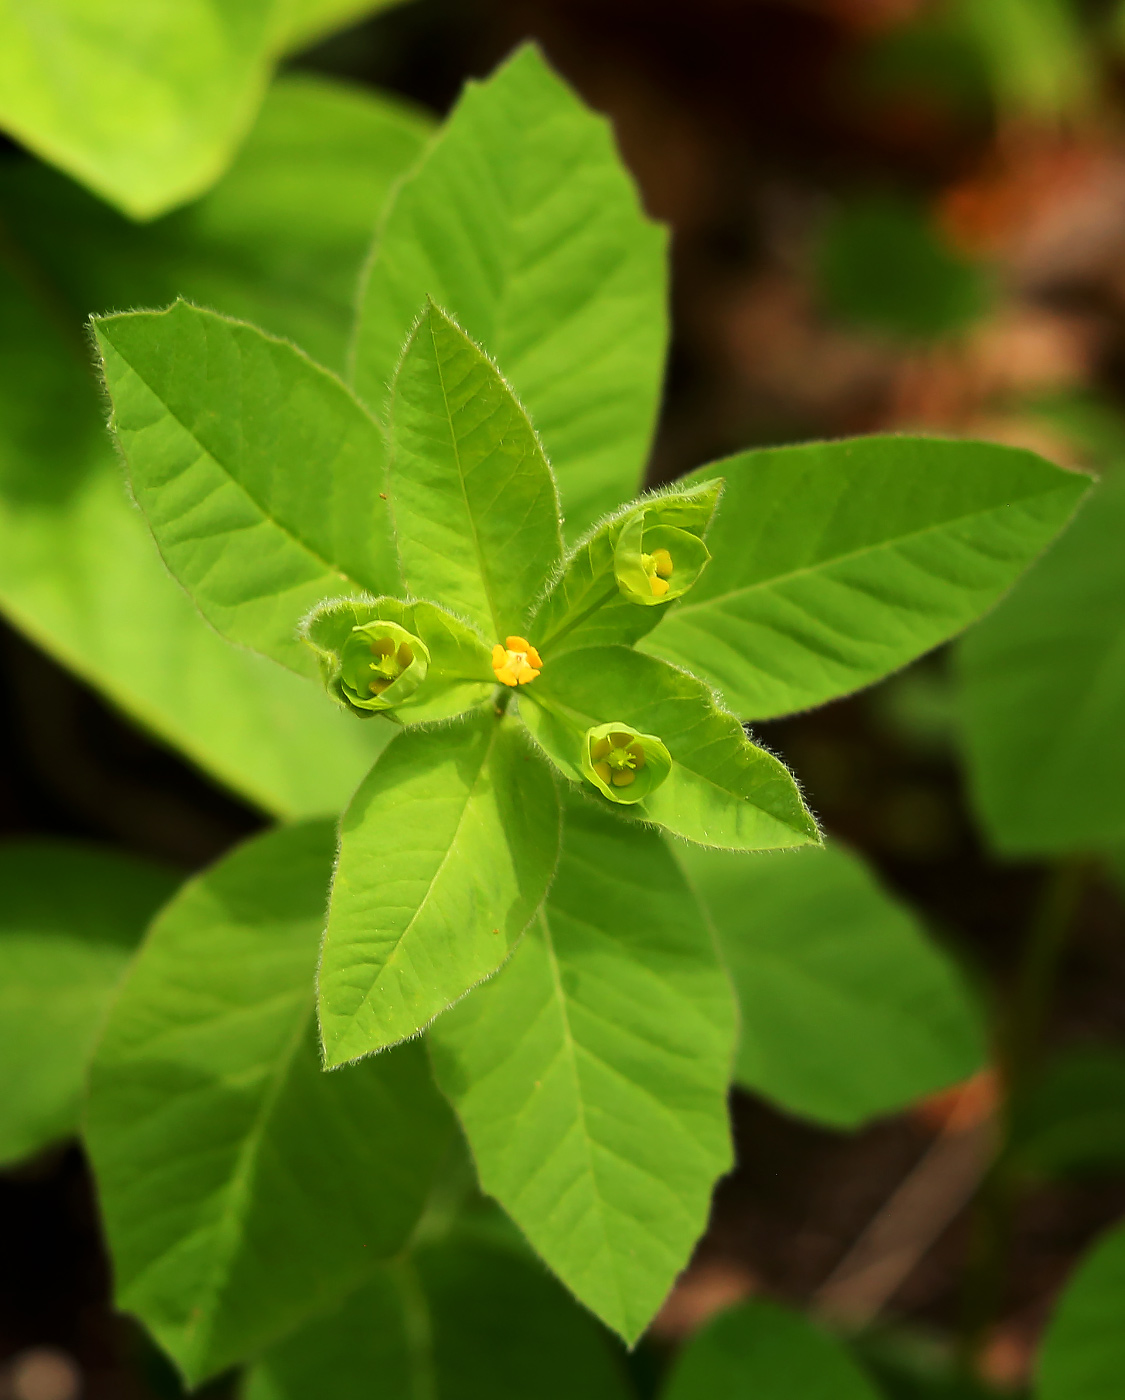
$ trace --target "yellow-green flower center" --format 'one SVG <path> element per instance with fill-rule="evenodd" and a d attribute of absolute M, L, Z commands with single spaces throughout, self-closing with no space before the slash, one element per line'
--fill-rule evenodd
<path fill-rule="evenodd" d="M 591 747 L 590 758 L 594 770 L 603 781 L 616 787 L 625 787 L 635 782 L 637 771 L 645 767 L 646 759 L 642 747 L 630 733 L 614 732 L 598 741 Z"/>
<path fill-rule="evenodd" d="M 369 682 L 369 689 L 372 694 L 381 695 L 413 663 L 414 657 L 413 651 L 407 643 L 403 642 L 396 647 L 394 641 L 389 638 L 380 638 L 371 643 L 372 660 L 368 665 L 368 670 L 372 673 Z"/>

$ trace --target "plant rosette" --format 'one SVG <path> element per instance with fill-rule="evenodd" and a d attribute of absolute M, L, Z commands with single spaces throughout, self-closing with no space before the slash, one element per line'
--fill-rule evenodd
<path fill-rule="evenodd" d="M 621 722 L 590 727 L 584 738 L 581 764 L 583 773 L 594 786 L 614 803 L 631 804 L 643 800 L 666 780 L 671 770 L 671 756 L 659 737 L 642 733 Z"/>
<path fill-rule="evenodd" d="M 707 547 L 697 535 L 671 525 L 646 522 L 650 512 L 644 509 L 630 518 L 621 532 L 614 554 L 614 572 L 621 593 L 632 602 L 647 606 L 669 602 L 684 595 L 698 579 L 711 557 Z"/>

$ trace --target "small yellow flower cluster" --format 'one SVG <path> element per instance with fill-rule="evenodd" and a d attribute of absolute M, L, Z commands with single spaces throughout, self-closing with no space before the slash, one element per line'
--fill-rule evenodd
<path fill-rule="evenodd" d="M 375 674 L 369 682 L 369 689 L 372 694 L 379 695 L 389 688 L 414 661 L 413 651 L 406 642 L 401 642 L 397 647 L 391 638 L 380 638 L 372 641 L 370 649 L 374 658 L 368 668 Z"/>
<path fill-rule="evenodd" d="M 539 676 L 543 663 L 537 650 L 524 638 L 517 636 L 507 636 L 505 645 L 496 644 L 493 649 L 492 666 L 495 676 L 500 683 L 513 687 L 531 682 Z"/>

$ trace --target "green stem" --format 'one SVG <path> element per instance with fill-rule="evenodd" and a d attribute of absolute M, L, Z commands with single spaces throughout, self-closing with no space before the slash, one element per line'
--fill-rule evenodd
<path fill-rule="evenodd" d="M 981 1347 L 1003 1304 L 1022 1180 L 1012 1154 L 1014 1117 L 1020 1101 L 1037 1074 L 1042 1057 L 1043 1037 L 1059 969 L 1090 870 L 1089 860 L 1068 857 L 1047 870 L 1033 912 L 998 1047 L 998 1072 L 1000 1081 L 999 1142 L 995 1160 L 981 1188 L 974 1208 L 969 1259 L 962 1302 L 961 1360 L 966 1371 L 977 1372 Z"/>

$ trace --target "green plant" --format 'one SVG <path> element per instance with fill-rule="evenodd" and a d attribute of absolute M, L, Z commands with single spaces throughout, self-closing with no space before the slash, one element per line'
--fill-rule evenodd
<path fill-rule="evenodd" d="M 743 453 L 637 496 L 659 399 L 666 339 L 664 234 L 643 216 L 607 130 L 529 49 L 468 92 L 432 142 L 413 116 L 308 81 L 283 81 L 227 179 L 191 210 L 139 233 L 107 215 L 98 281 L 74 286 L 63 232 L 44 254 L 54 278 L 8 277 L 10 360 L 29 356 L 46 398 L 76 396 L 89 413 L 44 442 L 40 419 L 11 435 L 1 529 L 20 546 L 0 569 L 8 613 L 173 743 L 285 824 L 249 841 L 182 888 L 157 917 L 115 994 L 118 956 L 90 997 L 108 1010 L 90 1068 L 85 1127 L 123 1308 L 140 1317 L 192 1385 L 244 1362 L 249 1400 L 322 1394 L 358 1395 L 379 1367 L 401 1394 L 525 1394 L 531 1366 L 542 1394 L 622 1394 L 620 1354 L 568 1291 L 630 1345 L 646 1328 L 705 1226 L 713 1184 L 732 1164 L 726 1100 L 733 1076 L 797 1114 L 851 1126 L 967 1075 L 985 1054 L 980 1014 L 956 970 L 848 852 L 822 839 L 792 776 L 744 727 L 856 691 L 939 644 L 988 609 L 1067 521 L 1088 482 L 1013 448 L 915 438 L 876 438 Z M 709 1367 L 753 1365 L 760 1331 L 778 1359 L 751 1379 L 763 1395 L 800 1360 L 810 1393 L 870 1390 L 834 1344 L 767 1308 L 721 1322 L 669 1382 L 676 1400 L 713 1390 Z M 80 360 L 47 318 L 55 282 L 85 308 L 175 300 L 168 310 L 98 315 L 93 323 L 130 486 L 161 556 L 214 632 L 164 577 L 139 519 L 119 500 Z M 349 196 L 299 183 L 276 220 L 284 152 L 319 142 L 352 170 L 351 143 L 375 159 Z M 35 166 L 20 228 L 85 198 Z M 399 175 L 380 220 L 346 357 L 347 278 L 360 264 L 358 240 Z M 60 1101 L 76 1096 L 89 1045 L 89 1019 L 77 1028 Z M 25 1132 L 20 1151 L 66 1130 L 70 1108 Z M 117 626 L 91 636 L 85 589 Z M 63 465 L 45 489 L 32 466 L 47 458 Z M 874 1026 L 863 1056 L 853 1048 L 857 1019 Z M 34 1007 L 39 970 L 14 988 Z"/>

